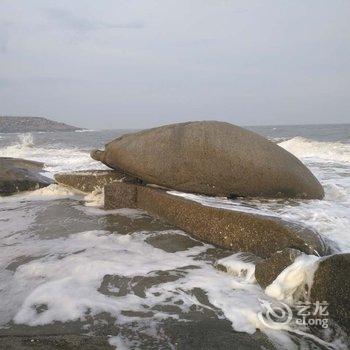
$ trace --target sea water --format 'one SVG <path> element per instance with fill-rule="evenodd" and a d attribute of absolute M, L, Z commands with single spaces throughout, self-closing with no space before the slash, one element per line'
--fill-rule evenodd
<path fill-rule="evenodd" d="M 9 197 L 0 197 L 0 335 L 15 334 L 27 334 L 29 329 L 35 329 L 34 334 L 58 334 L 73 330 L 78 333 L 104 335 L 111 345 L 121 348 L 177 348 L 182 335 L 196 337 L 196 330 L 210 325 L 215 328 L 218 349 L 223 340 L 228 343 L 243 341 L 252 347 L 297 349 L 302 348 L 347 348 L 346 336 L 338 332 L 316 333 L 307 327 L 298 327 L 295 323 L 267 325 L 258 318 L 264 307 L 261 300 L 285 302 L 292 306 L 295 292 L 310 280 L 318 262 L 317 257 L 302 257 L 280 275 L 276 281 L 264 291 L 259 287 L 254 277 L 254 262 L 245 255 L 222 250 L 195 240 L 176 228 L 151 218 L 143 211 L 128 209 L 106 211 L 102 209 L 103 196 L 99 191 L 86 196 L 59 185 L 52 185 L 46 188 Z M 350 252 L 350 125 L 324 125 L 320 126 L 276 126 L 251 128 L 300 158 L 312 171 L 324 186 L 326 195 L 324 200 L 232 200 L 185 194 L 173 191 L 174 195 L 184 196 L 206 205 L 276 216 L 310 226 L 329 240 L 335 249 L 341 252 Z M 52 177 L 57 172 L 91 169 L 106 169 L 103 165 L 89 158 L 89 151 L 94 148 L 103 148 L 103 144 L 125 132 L 120 130 L 82 132 L 13 134 L 0 134 L 0 156 L 24 158 L 44 162 L 46 176 Z M 231 331 L 222 333 L 227 325 Z M 227 271 L 217 268 L 223 265 Z"/>

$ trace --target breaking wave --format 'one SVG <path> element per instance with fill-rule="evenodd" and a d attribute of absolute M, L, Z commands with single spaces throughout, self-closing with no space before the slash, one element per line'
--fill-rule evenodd
<path fill-rule="evenodd" d="M 278 145 L 296 156 L 302 158 L 315 158 L 320 159 L 328 161 L 343 162 L 350 162 L 350 144 L 347 144 L 339 142 L 323 142 L 311 140 L 301 137 L 296 137 L 279 143 Z"/>
<path fill-rule="evenodd" d="M 303 256 L 283 272 L 265 292 L 256 283 L 254 262 L 245 260 L 243 254 L 235 254 L 216 260 L 216 265 L 225 267 L 227 274 L 215 268 L 205 257 L 211 246 L 199 243 L 186 249 L 170 253 L 151 244 L 150 236 L 175 235 L 184 234 L 179 231 L 134 232 L 126 235 L 121 232 L 104 230 L 110 226 L 108 214 L 120 215 L 135 220 L 144 218 L 145 213 L 134 209 L 119 209 L 107 212 L 100 208 L 103 200 L 102 193 L 97 191 L 86 196 L 54 184 L 42 189 L 2 200 L 3 216 L 2 228 L 5 245 L 0 258 L 0 265 L 4 267 L 13 265 L 23 257 L 30 257 L 13 271 L 3 268 L 0 274 L 0 286 L 2 290 L 0 324 L 13 320 L 17 323 L 31 325 L 48 324 L 55 321 L 70 321 L 84 318 L 88 309 L 93 316 L 103 311 L 118 319 L 119 325 L 129 325 L 130 319 L 121 312 L 125 309 L 145 314 L 160 307 L 162 312 L 153 311 L 159 319 L 173 317 L 163 306 L 176 306 L 179 318 L 185 317 L 194 306 L 208 310 L 229 320 L 236 331 L 253 333 L 258 329 L 270 336 L 276 343 L 292 349 L 296 347 L 290 334 L 302 334 L 295 328 L 268 329 L 257 316 L 263 309 L 260 299 L 271 301 L 278 300 L 293 303 L 294 293 L 309 282 L 318 261 L 317 257 Z M 347 176 L 350 163 L 350 144 L 335 142 L 321 142 L 299 137 L 275 140 L 282 147 L 304 161 L 319 177 L 326 190 L 326 198 L 322 201 L 236 200 L 238 201 L 171 192 L 207 205 L 277 216 L 287 220 L 296 221 L 309 225 L 338 244 L 343 252 L 350 252 L 349 223 L 349 181 Z M 103 168 L 103 165 L 92 160 L 88 152 L 77 147 L 39 144 L 36 134 L 20 134 L 12 136 L 11 143 L 0 149 L 0 156 L 17 157 L 44 162 L 46 170 L 52 173 L 57 172 Z M 77 199 L 69 208 L 69 214 L 64 214 L 60 202 L 47 204 L 52 214 L 68 226 L 81 219 L 81 231 L 65 236 L 51 236 L 41 240 L 39 234 L 33 235 L 33 227 L 39 223 L 44 226 L 49 213 L 39 201 L 48 201 L 57 198 Z M 105 294 L 98 291 L 106 275 L 120 276 L 124 279 L 156 277 L 168 274 L 175 278 L 152 284 L 147 291 L 147 297 L 140 297 L 132 291 L 125 295 L 111 297 L 112 293 L 117 293 L 118 283 L 109 278 Z M 110 344 L 121 347 L 127 339 L 120 336 L 110 338 Z M 205 292 L 208 302 L 197 299 L 192 292 L 196 288 Z M 62 230 L 61 223 L 54 228 L 54 219 L 50 221 L 51 231 Z M 47 305 L 47 310 L 36 312 L 35 306 Z M 27 205 L 25 201 L 37 201 L 35 205 Z M 90 218 L 94 224 L 88 224 Z"/>
<path fill-rule="evenodd" d="M 103 169 L 107 168 L 101 163 L 98 163 L 91 158 L 88 151 L 75 148 L 60 148 L 52 146 L 41 145 L 35 145 L 35 141 L 31 133 L 21 134 L 17 135 L 17 140 L 12 144 L 6 147 L 0 149 L 0 157 L 7 157 L 22 158 L 41 162 L 45 163 L 45 170 L 52 173 L 67 171 L 73 171 L 91 169 Z"/>

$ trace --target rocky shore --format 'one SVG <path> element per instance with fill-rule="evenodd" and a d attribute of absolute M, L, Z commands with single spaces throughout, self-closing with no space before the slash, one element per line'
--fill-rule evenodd
<path fill-rule="evenodd" d="M 103 183 L 105 209 L 136 208 L 144 210 L 153 217 L 160 219 L 188 233 L 197 239 L 234 252 L 247 252 L 252 253 L 256 263 L 255 270 L 255 278 L 264 290 L 271 285 L 285 269 L 292 265 L 299 256 L 306 255 L 324 256 L 314 274 L 314 283 L 309 286 L 303 283 L 296 287 L 300 290 L 311 288 L 306 294 L 311 296 L 311 300 L 326 300 L 334 305 L 330 310 L 330 316 L 335 320 L 345 329 L 349 328 L 348 304 L 350 292 L 346 275 L 350 273 L 349 254 L 340 254 L 332 255 L 332 248 L 314 231 L 302 225 L 282 220 L 278 218 L 205 206 L 178 196 L 168 193 L 165 189 L 144 185 L 129 177 L 125 178 L 125 174 L 114 171 L 91 171 L 66 174 L 58 174 L 54 177 L 59 184 L 68 186 L 84 192 L 84 187 L 93 190 L 100 190 Z M 336 273 L 338 264 L 340 273 Z M 330 278 L 324 278 L 325 274 Z"/>
<path fill-rule="evenodd" d="M 91 156 L 96 160 L 101 161 L 113 169 L 104 171 L 85 171 L 56 174 L 55 181 L 59 184 L 87 193 L 97 190 L 104 192 L 104 209 L 135 208 L 145 210 L 149 215 L 184 231 L 199 240 L 230 251 L 248 253 L 255 257 L 255 280 L 268 294 L 288 269 L 292 269 L 304 256 L 312 256 L 313 273 L 301 277 L 290 292 L 296 303 L 301 295 L 309 301 L 327 300 L 333 306 L 329 308 L 329 316 L 348 332 L 350 327 L 349 318 L 349 279 L 350 265 L 349 254 L 335 254 L 318 233 L 302 225 L 275 217 L 206 206 L 170 193 L 167 189 L 234 198 L 238 196 L 278 198 L 312 198 L 321 199 L 324 195 L 322 186 L 309 170 L 295 157 L 260 136 L 229 124 L 216 122 L 197 122 L 171 125 L 123 136 L 107 144 L 104 151 L 94 150 Z"/>

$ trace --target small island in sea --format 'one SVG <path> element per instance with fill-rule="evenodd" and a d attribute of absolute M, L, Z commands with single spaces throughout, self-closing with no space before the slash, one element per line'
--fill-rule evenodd
<path fill-rule="evenodd" d="M 64 131 L 69 131 L 84 130 L 81 128 L 65 124 L 61 122 L 53 121 L 49 119 L 41 117 L 30 117 L 8 116 L 0 116 L 0 133 L 13 133 L 36 132 Z"/>

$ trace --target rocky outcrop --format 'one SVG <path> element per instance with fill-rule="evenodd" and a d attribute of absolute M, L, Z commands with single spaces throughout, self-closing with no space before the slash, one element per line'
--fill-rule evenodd
<path fill-rule="evenodd" d="M 4 116 L 0 116 L 0 133 L 14 133 L 37 132 L 62 131 L 71 131 L 82 130 L 82 128 L 71 126 L 64 123 L 53 121 L 45 118 L 39 117 L 22 117 Z"/>
<path fill-rule="evenodd" d="M 202 121 L 169 125 L 122 136 L 107 144 L 104 151 L 92 151 L 92 157 L 115 169 L 124 171 L 146 182 L 181 191 L 228 197 L 241 196 L 306 198 L 323 198 L 324 194 L 323 188 L 310 171 L 293 155 L 259 135 L 239 127 L 227 123 L 211 121 Z"/>
<path fill-rule="evenodd" d="M 294 262 L 296 258 L 303 253 L 299 250 L 291 248 L 285 248 L 285 249 L 277 251 L 266 259 L 257 262 L 255 269 L 255 277 L 260 286 L 264 289 L 272 283 L 278 276 L 282 271 Z"/>
<path fill-rule="evenodd" d="M 124 181 L 133 182 L 137 183 L 137 179 L 131 177 L 124 173 L 114 170 L 93 170 L 89 171 L 79 171 L 67 173 L 61 173 L 55 174 L 54 178 L 57 183 L 61 185 L 67 186 L 86 193 L 92 192 L 97 189 L 103 189 L 105 185 L 115 181 Z"/>
<path fill-rule="evenodd" d="M 328 305 L 329 316 L 337 322 L 348 331 L 350 330 L 350 261 L 350 254 L 338 254 L 326 257 L 321 260 L 315 273 L 311 291 L 311 301 L 315 302 L 318 301 L 326 301 Z"/>
<path fill-rule="evenodd" d="M 45 177 L 40 174 L 43 168 L 43 163 L 35 162 L 27 160 L 14 158 L 0 158 L 0 195 L 9 195 L 18 192 L 39 189 L 37 188 L 45 187 L 52 183 L 52 182 L 49 178 Z"/>
<path fill-rule="evenodd" d="M 163 220 L 185 231 L 200 240 L 217 246 L 235 251 L 250 252 L 260 257 L 269 257 L 275 252 L 282 249 L 292 247 L 309 254 L 317 252 L 322 256 L 326 249 L 320 237 L 313 231 L 301 226 L 272 217 L 205 206 L 178 196 L 172 195 L 160 189 L 120 182 L 113 182 L 105 187 L 105 209 L 112 209 L 129 207 L 143 209 L 152 216 Z"/>
<path fill-rule="evenodd" d="M 214 244 L 219 247 L 235 251 L 250 252 L 260 257 L 268 257 L 277 251 L 285 248 L 294 247 L 306 253 L 323 255 L 328 252 L 327 247 L 317 233 L 305 227 L 281 220 L 277 218 L 243 212 L 205 206 L 193 201 L 177 196 L 168 193 L 162 189 L 141 185 L 136 178 L 126 177 L 121 173 L 113 171 L 89 171 L 87 172 L 77 172 L 69 174 L 56 174 L 55 179 L 59 183 L 84 192 L 90 192 L 106 183 L 104 187 L 104 200 L 106 209 L 133 208 L 145 210 L 152 216 L 165 221 L 183 230 L 202 241 Z"/>

